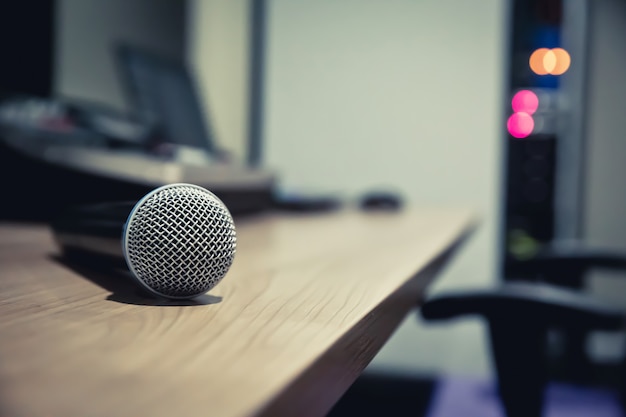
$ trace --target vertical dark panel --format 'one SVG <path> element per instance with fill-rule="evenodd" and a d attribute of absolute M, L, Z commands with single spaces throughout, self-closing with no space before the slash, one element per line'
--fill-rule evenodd
<path fill-rule="evenodd" d="M 507 227 L 509 231 L 521 230 L 540 242 L 550 242 L 553 237 L 554 211 L 554 176 L 555 156 L 557 151 L 555 137 L 551 135 L 537 135 L 523 140 L 510 140 L 508 150 L 508 163 L 509 171 L 507 181 L 508 190 L 506 204 L 508 215 Z"/>
<path fill-rule="evenodd" d="M 264 100 L 263 93 L 266 40 L 266 16 L 267 0 L 250 0 L 250 35 L 249 49 L 250 53 L 249 96 L 249 111 L 248 142 L 248 163 L 253 166 L 261 164 L 262 140 L 264 109 Z"/>
<path fill-rule="evenodd" d="M 556 163 L 561 139 L 554 127 L 549 127 L 544 130 L 535 131 L 527 137 L 519 139 L 509 135 L 506 145 L 507 155 L 506 167 L 504 236 L 505 240 L 504 278 L 509 278 L 516 274 L 508 261 L 530 257 L 541 247 L 552 242 L 555 236 L 555 187 Z M 559 76 L 551 75 L 536 75 L 530 69 L 528 62 L 530 56 L 535 49 L 541 47 L 550 48 L 561 47 L 562 0 L 513 0 L 513 7 L 511 65 L 509 75 L 509 98 L 505 104 L 508 110 L 507 119 L 512 113 L 510 99 L 517 90 L 524 89 L 542 92 L 540 102 L 547 97 L 554 98 L 559 90 Z M 561 117 L 561 109 L 545 101 L 541 116 L 533 115 L 538 119 L 544 117 L 546 126 L 551 126 L 550 121 Z"/>
<path fill-rule="evenodd" d="M 2 63 L 0 67 L 0 93 L 21 93 L 47 97 L 51 95 L 53 90 L 54 44 L 55 0 L 20 0 L 2 2 L 0 6 L 0 58 Z"/>

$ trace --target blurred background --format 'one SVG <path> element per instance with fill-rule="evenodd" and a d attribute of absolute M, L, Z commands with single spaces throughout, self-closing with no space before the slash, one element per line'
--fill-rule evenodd
<path fill-rule="evenodd" d="M 66 204 L 138 197 L 159 184 L 178 181 L 195 182 L 214 190 L 239 215 L 275 209 L 318 210 L 356 201 L 380 192 L 412 206 L 471 206 L 482 216 L 480 227 L 429 291 L 430 296 L 461 289 L 489 288 L 511 280 L 537 278 L 519 265 L 557 244 L 588 244 L 626 253 L 626 190 L 626 142 L 623 132 L 626 102 L 626 3 L 622 0 L 326 0 L 320 1 L 262 0 L 24 0 L 0 5 L 0 97 L 0 181 L 5 191 L 0 214 L 4 220 L 47 221 Z M 438 379 L 450 377 L 479 381 L 493 380 L 488 327 L 480 316 L 441 324 L 410 315 L 365 372 L 379 392 L 376 376 L 384 375 L 396 394 L 419 382 L 407 395 L 411 415 L 428 412 Z M 562 335 L 551 334 L 552 378 L 573 383 L 616 388 L 625 349 L 622 332 L 591 331 L 566 344 Z M 625 271 L 577 269 L 552 279 L 559 285 L 626 309 Z M 362 401 L 363 391 L 357 391 L 333 411 L 338 415 Z M 579 362 L 556 366 L 575 350 Z M 586 372 L 569 372 L 578 365 L 584 356 Z"/>

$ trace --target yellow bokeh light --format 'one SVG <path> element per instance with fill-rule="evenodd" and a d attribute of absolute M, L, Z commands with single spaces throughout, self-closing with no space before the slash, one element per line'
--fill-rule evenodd
<path fill-rule="evenodd" d="M 549 50 L 544 56 L 543 61 L 543 67 L 545 71 L 549 74 L 553 74 L 552 73 L 557 64 L 557 58 L 553 51 Z"/>

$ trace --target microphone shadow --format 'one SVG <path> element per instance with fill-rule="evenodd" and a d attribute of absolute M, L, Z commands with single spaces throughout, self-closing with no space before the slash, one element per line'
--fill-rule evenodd
<path fill-rule="evenodd" d="M 216 304 L 222 301 L 222 297 L 205 294 L 191 299 L 177 300 L 166 299 L 150 295 L 147 291 L 143 291 L 134 280 L 130 272 L 126 270 L 123 264 L 115 265 L 115 263 L 97 262 L 92 259 L 80 260 L 60 255 L 51 255 L 52 260 L 70 269 L 81 276 L 111 293 L 106 300 L 127 304 L 154 306 L 198 306 Z"/>

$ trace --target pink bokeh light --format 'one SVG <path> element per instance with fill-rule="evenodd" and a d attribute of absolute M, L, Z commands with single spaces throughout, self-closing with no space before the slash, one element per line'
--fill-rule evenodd
<path fill-rule="evenodd" d="M 538 109 L 539 101 L 537 95 L 533 92 L 529 90 L 522 90 L 517 92 L 512 99 L 512 107 L 514 112 L 522 112 L 531 115 Z"/>
<path fill-rule="evenodd" d="M 509 132 L 513 137 L 518 138 L 524 138 L 530 135 L 534 128 L 534 121 L 531 115 L 527 113 L 523 112 L 517 112 L 510 116 L 507 122 L 507 128 Z"/>

